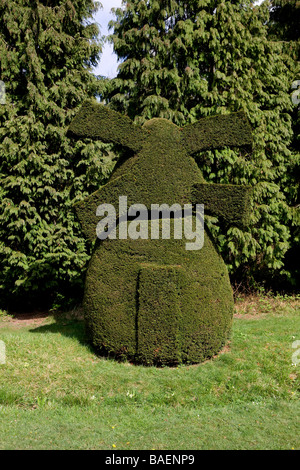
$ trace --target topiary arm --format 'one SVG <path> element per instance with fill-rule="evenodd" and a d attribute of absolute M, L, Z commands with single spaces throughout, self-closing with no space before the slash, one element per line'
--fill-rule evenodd
<path fill-rule="evenodd" d="M 140 149 L 146 134 L 141 128 L 135 125 L 128 117 L 124 116 L 119 113 L 112 110 L 106 106 L 98 103 L 94 100 L 87 100 L 82 106 L 80 110 L 71 123 L 68 130 L 69 137 L 84 138 L 89 138 L 102 140 L 103 142 L 120 144 L 131 149 L 136 152 Z"/>
<path fill-rule="evenodd" d="M 211 150 L 222 147 L 229 146 L 235 147 L 250 145 L 252 144 L 252 131 L 248 120 L 246 116 L 243 112 L 239 112 L 226 115 L 222 115 L 205 118 L 198 121 L 196 123 L 185 126 L 182 130 L 182 137 L 186 148 L 189 154 L 193 154 L 203 150 Z"/>
<path fill-rule="evenodd" d="M 125 213 L 120 213 L 119 206 L 119 199 L 120 195 L 128 195 L 128 189 L 132 183 L 132 178 L 129 173 L 127 173 L 110 181 L 101 188 L 90 195 L 82 201 L 74 205 L 76 213 L 81 224 L 83 232 L 90 241 L 94 241 L 97 237 L 96 230 L 97 225 L 100 220 L 96 213 L 98 207 L 103 204 L 109 204 L 115 207 L 117 219 Z M 128 196 L 128 207 L 137 202 L 133 200 L 134 193 L 130 192 Z"/>
<path fill-rule="evenodd" d="M 250 216 L 251 188 L 250 186 L 215 184 L 204 183 L 194 185 L 192 196 L 193 203 L 204 204 L 206 213 L 207 211 L 217 216 L 221 216 L 229 223 L 235 225 L 244 226 L 248 224 Z"/>

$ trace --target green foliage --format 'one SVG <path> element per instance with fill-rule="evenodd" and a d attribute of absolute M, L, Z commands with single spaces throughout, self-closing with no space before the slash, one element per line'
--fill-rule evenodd
<path fill-rule="evenodd" d="M 268 6 L 254 7 L 250 0 L 242 2 L 221 0 L 189 1 L 140 1 L 134 0 L 123 4 L 125 8 L 116 10 L 116 20 L 111 23 L 113 30 L 111 38 L 116 53 L 121 61 L 117 78 L 111 81 L 105 94 L 112 108 L 126 114 L 140 124 L 154 117 L 166 118 L 181 126 L 207 116 L 224 114 L 242 109 L 249 118 L 253 132 L 254 153 L 250 154 L 234 148 L 202 152 L 198 155 L 197 161 L 206 181 L 211 183 L 248 185 L 253 187 L 253 202 L 249 225 L 243 229 L 222 224 L 220 220 L 210 219 L 209 226 L 231 273 L 241 278 L 261 280 L 280 272 L 284 274 L 285 255 L 292 245 L 291 220 L 296 200 L 295 184 L 291 177 L 295 170 L 296 156 L 291 150 L 293 135 L 291 85 L 295 68 L 294 57 L 283 54 L 283 44 L 267 39 L 269 16 Z"/>
<path fill-rule="evenodd" d="M 246 225 L 250 218 L 251 204 L 251 187 L 230 185 L 210 184 L 197 184 L 194 188 L 193 192 L 194 202 L 204 204 L 205 208 L 205 211 L 224 218 L 229 224 L 240 226 Z"/>
<path fill-rule="evenodd" d="M 147 222 L 148 238 L 141 235 L 136 239 L 98 241 L 87 272 L 84 305 L 87 328 L 91 341 L 98 351 L 120 358 L 125 358 L 149 365 L 155 364 L 164 365 L 201 362 L 217 353 L 228 338 L 233 315 L 233 298 L 226 266 L 209 237 L 205 235 L 203 249 L 191 251 L 186 250 L 186 240 L 168 239 L 157 240 L 149 236 L 152 222 Z M 127 159 L 114 171 L 109 182 L 103 187 L 75 206 L 85 234 L 93 241 L 95 237 L 98 220 L 96 213 L 99 204 L 112 204 L 120 221 L 125 214 L 118 206 L 120 196 L 127 195 L 127 205 L 142 204 L 150 211 L 153 204 L 181 204 L 195 202 L 208 204 L 211 212 L 221 214 L 234 224 L 241 221 L 247 212 L 248 188 L 224 185 L 219 189 L 215 185 L 205 184 L 202 174 L 191 155 L 199 149 L 217 148 L 225 144 L 237 146 L 251 144 L 251 129 L 243 114 L 237 113 L 227 116 L 209 117 L 182 129 L 164 119 L 153 119 L 145 123 L 143 127 L 135 126 L 130 119 L 102 105 L 87 101 L 71 124 L 69 132 L 76 137 L 86 136 L 124 144 L 128 136 L 128 147 L 140 150 L 133 157 L 127 154 Z"/>
<path fill-rule="evenodd" d="M 139 361 L 145 364 L 151 364 L 155 363 L 164 364 L 178 364 L 181 360 L 181 353 L 183 341 L 182 334 L 184 327 L 184 318 L 181 312 L 182 308 L 182 290 L 187 280 L 186 275 L 182 267 L 172 266 L 157 266 L 151 265 L 142 266 L 138 278 L 138 304 L 137 327 L 137 357 Z"/>
<path fill-rule="evenodd" d="M 108 240 L 98 245 L 92 257 L 87 273 L 84 304 L 88 335 L 98 352 L 122 359 L 126 358 L 149 365 L 154 364 L 168 364 L 200 362 L 218 352 L 229 336 L 232 321 L 233 307 L 233 299 L 227 269 L 221 257 L 216 251 L 209 237 L 205 236 L 204 247 L 199 251 L 186 251 L 184 240 Z"/>
<path fill-rule="evenodd" d="M 292 92 L 292 83 L 297 85 L 300 81 L 300 4 L 298 0 L 272 0 L 270 7 L 270 21 L 268 25 L 268 34 L 270 39 L 274 41 L 279 41 L 281 45 L 283 58 L 287 63 L 292 59 L 298 62 L 293 69 L 290 84 Z M 286 263 L 285 268 L 289 277 L 296 284 L 300 279 L 299 263 L 297 261 L 298 255 L 300 248 L 300 110 L 299 103 L 294 105 L 290 113 L 292 121 L 293 135 L 293 139 L 290 148 L 292 152 L 291 166 L 288 170 L 289 190 L 290 199 L 293 207 L 291 208 L 289 225 L 291 232 L 292 245 L 286 256 Z"/>
<path fill-rule="evenodd" d="M 50 2 L 22 0 L 0 0 L 1 23 L 0 28 L 0 78 L 6 84 L 6 105 L 0 105 L 0 293 L 1 303 L 22 299 L 22 307 L 27 297 L 44 298 L 56 291 L 67 295 L 82 285 L 82 274 L 90 255 L 91 248 L 83 237 L 80 226 L 74 215 L 73 204 L 104 183 L 112 168 L 111 146 L 89 140 L 79 140 L 74 144 L 66 135 L 67 128 L 81 103 L 89 96 L 93 96 L 101 91 L 102 82 L 93 76 L 90 69 L 98 61 L 101 50 L 98 27 L 90 21 L 98 5 L 91 0 Z"/>
<path fill-rule="evenodd" d="M 95 227 L 98 221 L 96 214 L 97 207 L 104 202 L 118 207 L 119 195 L 127 195 L 129 206 L 141 202 L 150 210 L 152 204 L 169 204 L 189 202 L 210 204 L 209 209 L 216 215 L 222 215 L 233 224 L 239 224 L 245 215 L 249 216 L 250 208 L 246 206 L 249 196 L 245 192 L 245 188 L 232 185 L 204 185 L 206 196 L 203 190 L 199 199 L 192 196 L 194 185 L 198 184 L 198 193 L 204 178 L 190 155 L 200 150 L 225 146 L 251 145 L 251 129 L 243 113 L 234 113 L 230 115 L 206 118 L 181 129 L 165 119 L 154 119 L 145 123 L 143 127 L 134 126 L 128 117 L 124 117 L 104 106 L 88 100 L 83 106 L 71 124 L 69 130 L 70 135 L 78 137 L 92 137 L 125 145 L 133 150 L 140 149 L 139 155 L 121 162 L 107 184 L 84 200 L 76 204 L 76 210 L 84 231 L 90 240 L 94 240 L 96 235 Z M 231 198 L 231 205 L 218 207 L 218 200 Z M 215 204 L 208 203 L 214 198 Z"/>
<path fill-rule="evenodd" d="M 100 139 L 105 142 L 113 142 L 127 147 L 137 152 L 141 147 L 141 141 L 144 136 L 142 131 L 140 131 L 138 127 L 134 126 L 131 120 L 127 117 L 125 117 L 116 112 L 110 110 L 105 106 L 98 106 L 94 99 L 85 102 L 80 111 L 73 120 L 69 128 L 68 133 L 70 137 L 74 136 L 83 138 L 88 137 L 92 139 Z"/>
<path fill-rule="evenodd" d="M 271 8 L 269 28 L 269 33 L 271 37 L 275 40 L 294 41 L 299 41 L 300 35 L 300 5 L 298 0 L 271 0 Z"/>
<path fill-rule="evenodd" d="M 247 146 L 252 146 L 252 131 L 248 121 L 244 113 L 240 112 L 224 116 L 215 116 L 208 118 L 202 119 L 193 124 L 183 128 L 183 137 L 185 140 L 185 145 L 189 153 L 196 153 L 202 150 L 222 148 L 222 147 Z"/>

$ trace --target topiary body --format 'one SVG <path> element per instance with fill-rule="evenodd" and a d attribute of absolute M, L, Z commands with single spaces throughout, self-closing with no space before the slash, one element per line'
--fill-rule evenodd
<path fill-rule="evenodd" d="M 98 240 L 87 272 L 84 303 L 86 323 L 90 337 L 94 345 L 100 352 L 146 364 L 168 365 L 200 362 L 217 353 L 228 338 L 232 321 L 233 309 L 233 297 L 227 269 L 209 236 L 205 233 L 203 249 L 196 251 L 186 251 L 186 240 L 116 239 Z M 205 119 L 181 129 L 164 119 L 152 119 L 141 128 L 136 126 L 127 118 L 101 105 L 88 101 L 73 122 L 69 132 L 76 136 L 88 136 L 125 145 L 134 151 L 134 156 L 126 160 L 116 169 L 107 185 L 76 206 L 77 212 L 87 236 L 95 240 L 97 223 L 96 208 L 102 204 L 113 204 L 117 209 L 120 196 L 128 196 L 128 206 L 143 203 L 149 210 L 153 204 L 181 205 L 198 202 L 205 205 L 206 209 L 235 223 L 244 222 L 249 202 L 249 189 L 227 185 L 213 185 L 205 183 L 201 172 L 191 155 L 200 150 L 228 145 L 249 145 L 251 141 L 251 129 L 242 113 Z M 120 218 L 125 214 L 117 213 Z"/>

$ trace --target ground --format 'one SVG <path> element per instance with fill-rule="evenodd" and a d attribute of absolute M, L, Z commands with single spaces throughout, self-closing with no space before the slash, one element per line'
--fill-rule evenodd
<path fill-rule="evenodd" d="M 296 297 L 266 296 L 238 297 L 231 340 L 218 355 L 202 364 L 175 368 L 142 367 L 97 357 L 86 342 L 81 309 L 62 314 L 49 315 L 48 311 L 27 315 L 0 315 L 0 339 L 6 344 L 6 364 L 0 365 L 0 449 L 150 449 L 162 450 L 179 449 L 299 449 L 299 364 L 293 364 L 294 344 L 300 337 L 300 300 Z"/>

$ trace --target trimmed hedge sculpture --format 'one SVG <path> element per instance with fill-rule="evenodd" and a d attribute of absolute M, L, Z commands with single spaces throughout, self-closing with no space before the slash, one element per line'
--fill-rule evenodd
<path fill-rule="evenodd" d="M 203 249 L 196 251 L 187 251 L 185 246 L 186 240 L 116 239 L 98 240 L 87 272 L 84 301 L 85 316 L 88 333 L 93 344 L 100 353 L 119 358 L 123 358 L 147 365 L 170 365 L 201 362 L 219 352 L 227 339 L 231 328 L 233 312 L 233 297 L 227 270 L 209 235 L 205 232 Z M 242 146 L 251 145 L 251 128 L 243 113 L 212 117 L 198 121 L 181 129 L 167 120 L 158 118 L 150 120 L 142 127 L 135 126 L 130 119 L 94 101 L 87 101 L 70 126 L 69 133 L 75 137 L 87 137 L 120 144 L 132 150 L 134 154 L 115 169 L 108 183 L 76 206 L 76 210 L 86 236 L 91 240 L 96 240 L 96 227 L 99 222 L 96 211 L 100 204 L 111 204 L 118 210 L 120 196 L 128 196 L 128 207 L 134 204 L 144 204 L 149 210 L 152 204 L 180 204 L 197 203 L 205 205 L 205 210 L 222 217 L 232 224 L 246 223 L 249 210 L 250 188 L 238 186 L 207 184 L 192 156 L 195 152 L 226 146 Z M 120 217 L 125 214 L 116 213 Z"/>

